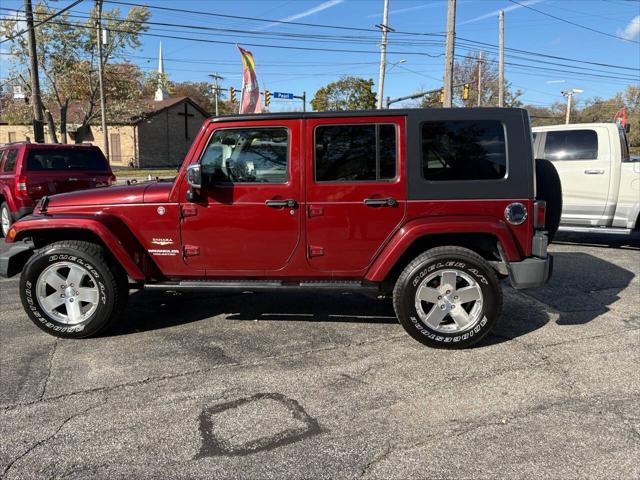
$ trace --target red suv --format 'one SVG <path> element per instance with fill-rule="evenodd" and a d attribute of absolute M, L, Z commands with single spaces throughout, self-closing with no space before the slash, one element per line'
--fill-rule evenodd
<path fill-rule="evenodd" d="M 42 196 L 111 185 L 115 178 L 105 157 L 99 147 L 88 145 L 49 144 L 38 144 L 23 142 L 0 146 L 0 204 L 1 234 L 5 237 L 13 222 L 32 212 L 35 204 Z"/>
<path fill-rule="evenodd" d="M 92 336 L 112 325 L 124 310 L 130 285 L 140 289 L 178 291 L 338 291 L 392 297 L 398 319 L 412 337 L 427 345 L 446 348 L 466 347 L 485 337 L 499 318 L 502 306 L 501 279 L 508 279 L 516 289 L 544 285 L 551 273 L 551 256 L 547 254 L 547 243 L 557 226 L 561 209 L 560 183 L 550 162 L 534 160 L 528 114 L 524 109 L 479 109 L 383 110 L 363 112 L 287 113 L 222 116 L 204 123 L 174 181 L 70 193 L 42 198 L 32 215 L 13 224 L 0 257 L 0 275 L 11 276 L 21 271 L 20 294 L 26 312 L 38 327 L 53 335 L 74 338 Z"/>

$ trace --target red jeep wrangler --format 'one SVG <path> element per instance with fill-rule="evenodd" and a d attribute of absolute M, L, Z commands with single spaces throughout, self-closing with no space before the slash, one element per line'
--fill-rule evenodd
<path fill-rule="evenodd" d="M 32 212 L 36 201 L 46 195 L 111 185 L 115 179 L 108 162 L 99 147 L 88 145 L 48 144 L 38 144 L 26 142 L 21 142 L 0 146 L 0 215 L 1 225 L 0 236 L 6 236 L 12 223 L 16 220 Z"/>
<path fill-rule="evenodd" d="M 540 286 L 548 280 L 551 268 L 544 211 L 559 217 L 558 181 L 549 180 L 544 193 L 555 205 L 536 199 L 536 169 L 532 153 L 532 137 L 527 111 L 519 109 L 439 109 L 327 113 L 283 113 L 218 117 L 205 122 L 174 181 L 62 194 L 42 199 L 33 214 L 13 224 L 7 239 L 10 245 L 0 257 L 0 273 L 8 277 L 21 271 L 20 292 L 24 308 L 37 326 L 55 336 L 78 338 L 97 334 L 115 322 L 125 307 L 129 287 L 173 291 L 291 291 L 347 291 L 392 296 L 397 316 L 409 335 L 426 345 L 451 348 L 468 346 L 486 336 L 499 317 L 503 300 L 499 278 L 508 277 L 515 288 Z"/>

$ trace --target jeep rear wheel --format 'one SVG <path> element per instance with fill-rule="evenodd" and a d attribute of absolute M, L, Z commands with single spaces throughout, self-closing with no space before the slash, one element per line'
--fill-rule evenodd
<path fill-rule="evenodd" d="M 0 233 L 0 237 L 6 237 L 12 224 L 12 218 L 7 202 L 2 202 L 0 206 L 0 222 L 1 228 Z"/>
<path fill-rule="evenodd" d="M 493 268 L 481 257 L 471 250 L 459 247 L 437 247 L 426 252 L 414 259 L 403 271 L 396 284 L 393 297 L 395 310 L 401 324 L 412 337 L 425 345 L 442 348 L 463 348 L 479 342 L 492 328 L 500 315 L 502 304 L 502 291 Z"/>
<path fill-rule="evenodd" d="M 107 261 L 102 247 L 91 243 L 79 241 L 63 241 L 54 243 L 36 251 L 24 267 L 20 282 L 20 292 L 23 305 L 30 318 L 39 328 L 52 335 L 68 338 L 83 338 L 95 335 L 109 328 L 118 318 L 126 305 L 128 290 L 126 275 L 116 266 Z"/>

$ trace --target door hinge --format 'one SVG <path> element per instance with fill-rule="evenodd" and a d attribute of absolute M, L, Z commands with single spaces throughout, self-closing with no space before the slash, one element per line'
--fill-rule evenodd
<path fill-rule="evenodd" d="M 308 253 L 310 258 L 316 257 L 324 255 L 324 251 L 323 247 L 315 246 L 309 246 Z"/>
<path fill-rule="evenodd" d="M 182 205 L 181 210 L 181 214 L 182 218 L 193 216 L 197 216 L 197 207 L 194 205 Z"/>
<path fill-rule="evenodd" d="M 308 209 L 308 217 L 310 218 L 324 215 L 324 211 L 323 207 L 315 206 L 309 206 Z"/>
<path fill-rule="evenodd" d="M 188 257 L 197 256 L 200 254 L 200 248 L 197 246 L 189 245 L 185 245 L 183 248 L 184 257 Z"/>

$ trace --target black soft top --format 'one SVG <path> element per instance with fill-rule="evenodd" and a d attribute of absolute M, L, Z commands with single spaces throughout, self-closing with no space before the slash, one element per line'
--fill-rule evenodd
<path fill-rule="evenodd" d="M 395 109 L 352 111 L 318 112 L 295 112 L 213 116 L 210 121 L 215 123 L 253 121 L 276 122 L 280 120 L 295 120 L 323 118 L 384 117 L 397 116 L 406 117 L 406 155 L 407 199 L 412 200 L 465 200 L 494 199 L 532 199 L 535 194 L 535 176 L 531 129 L 527 110 L 519 108 L 445 108 L 423 109 Z M 452 121 L 482 121 L 493 120 L 501 123 L 505 130 L 507 169 L 507 174 L 504 178 L 492 180 L 470 180 L 430 181 L 423 178 L 422 165 L 422 139 L 421 128 L 425 122 Z"/>
<path fill-rule="evenodd" d="M 467 111 L 469 114 L 469 118 L 478 119 L 478 112 L 494 117 L 496 115 L 504 114 L 515 111 L 526 114 L 527 110 L 519 108 L 497 108 L 489 107 L 487 108 L 453 108 L 449 109 L 439 108 L 390 109 L 374 110 L 334 111 L 312 112 L 282 112 L 251 114 L 229 114 L 210 117 L 209 120 L 213 122 L 226 122 L 262 120 L 266 121 L 277 120 L 307 119 L 320 118 L 366 117 L 377 116 L 412 116 L 421 117 L 438 116 L 445 112 L 456 112 L 457 116 L 464 116 Z"/>

